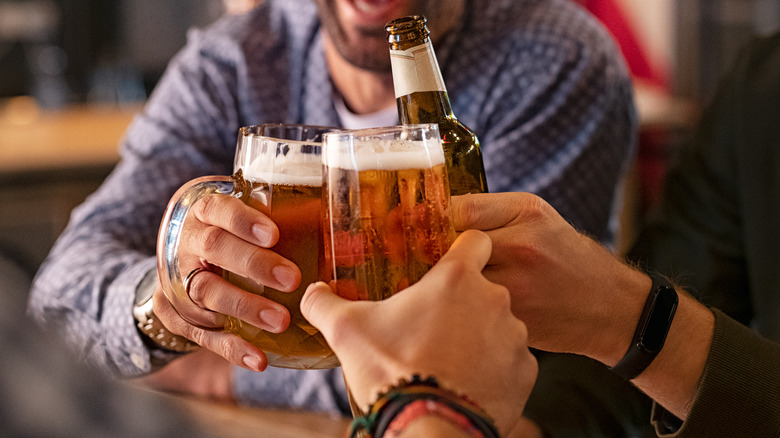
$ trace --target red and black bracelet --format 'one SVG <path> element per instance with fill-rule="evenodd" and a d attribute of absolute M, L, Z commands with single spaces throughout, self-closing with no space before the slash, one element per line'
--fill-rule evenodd
<path fill-rule="evenodd" d="M 408 424 L 423 415 L 431 414 L 447 420 L 474 438 L 498 438 L 499 434 L 492 419 L 474 402 L 449 390 L 439 387 L 437 380 L 431 376 L 423 380 L 419 375 L 414 375 L 411 380 L 403 380 L 378 397 L 377 401 L 372 404 L 366 416 L 354 418 L 348 435 L 352 438 L 359 436 L 369 438 L 392 438 L 405 429 Z"/>

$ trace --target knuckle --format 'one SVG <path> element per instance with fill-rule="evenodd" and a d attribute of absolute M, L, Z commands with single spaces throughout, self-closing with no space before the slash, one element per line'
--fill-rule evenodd
<path fill-rule="evenodd" d="M 241 314 L 242 310 L 256 307 L 251 304 L 252 296 L 247 293 L 240 293 L 233 296 L 232 294 L 228 302 L 224 303 L 224 307 L 226 312 L 231 315 L 238 316 Z"/>
<path fill-rule="evenodd" d="M 218 227 L 210 226 L 202 230 L 200 242 L 200 247 L 203 254 L 213 254 L 219 251 L 224 244 L 225 236 L 225 232 Z"/>
<path fill-rule="evenodd" d="M 212 216 L 214 212 L 218 210 L 217 205 L 219 200 L 219 196 L 215 195 L 207 195 L 198 200 L 193 207 L 193 209 L 197 215 L 201 218 L 207 218 Z"/>
<path fill-rule="evenodd" d="M 270 256 L 268 252 L 261 250 L 252 250 L 247 256 L 242 258 L 244 265 L 244 272 L 251 273 L 255 273 L 264 272 L 269 269 L 268 266 L 270 262 L 269 258 Z"/>
<path fill-rule="evenodd" d="M 225 336 L 220 340 L 217 350 L 223 357 L 231 361 L 235 360 L 238 354 L 238 350 L 232 341 L 231 337 Z"/>
<path fill-rule="evenodd" d="M 453 220 L 456 227 L 461 228 L 467 228 L 472 224 L 477 222 L 480 215 L 481 209 L 478 203 L 474 202 L 475 198 L 470 195 L 460 196 L 457 202 L 453 202 L 451 205 Z"/>

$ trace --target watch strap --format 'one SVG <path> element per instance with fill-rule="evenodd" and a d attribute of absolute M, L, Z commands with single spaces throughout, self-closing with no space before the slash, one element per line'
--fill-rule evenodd
<path fill-rule="evenodd" d="M 152 364 L 155 368 L 166 364 L 180 355 L 197 349 L 198 345 L 184 337 L 174 334 L 168 330 L 156 316 L 153 309 L 153 298 L 157 276 L 157 272 L 154 268 L 146 274 L 137 287 L 136 292 L 136 300 L 132 312 L 143 341 L 150 352 Z"/>
<path fill-rule="evenodd" d="M 155 347 L 172 352 L 181 353 L 185 353 L 193 351 L 199 347 L 197 344 L 182 336 L 170 332 L 156 316 L 153 310 L 153 302 L 151 298 L 147 302 L 138 307 L 135 313 L 138 328 L 140 332 L 153 342 Z"/>
<path fill-rule="evenodd" d="M 645 303 L 630 345 L 624 357 L 614 366 L 609 369 L 627 380 L 634 379 L 645 370 L 660 352 L 664 344 L 677 309 L 678 297 L 673 285 L 662 275 L 655 273 L 649 273 L 652 283 L 651 290 Z"/>

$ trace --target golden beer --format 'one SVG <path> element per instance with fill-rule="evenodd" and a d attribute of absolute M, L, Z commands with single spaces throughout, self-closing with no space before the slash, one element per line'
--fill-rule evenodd
<path fill-rule="evenodd" d="M 325 254 L 329 257 L 328 268 L 336 281 L 338 294 L 348 299 L 369 300 L 380 300 L 388 297 L 419 280 L 448 249 L 455 236 L 449 209 L 449 188 L 444 159 L 439 141 L 433 142 L 434 146 L 422 141 L 376 141 L 373 145 L 370 141 L 363 143 L 352 141 L 350 155 L 335 158 L 330 150 L 326 152 L 323 189 L 328 196 L 325 212 Z"/>
<path fill-rule="evenodd" d="M 299 369 L 330 368 L 338 366 L 338 361 L 322 335 L 301 316 L 299 302 L 309 284 L 326 278 L 321 218 L 322 194 L 321 160 L 319 151 L 312 151 L 310 145 L 308 151 L 291 151 L 288 147 L 299 147 L 289 140 L 275 155 L 273 169 L 269 168 L 268 156 L 260 156 L 242 170 L 244 179 L 251 184 L 251 191 L 248 197 L 243 198 L 247 204 L 269 216 L 278 226 L 280 234 L 279 240 L 272 250 L 296 264 L 301 270 L 302 278 L 300 286 L 294 292 L 284 292 L 261 286 L 250 280 L 229 272 L 225 273 L 228 281 L 245 290 L 256 293 L 283 305 L 289 310 L 291 317 L 290 325 L 284 332 L 276 334 L 258 328 L 236 318 L 228 317 L 227 330 L 238 335 L 264 351 L 273 366 Z"/>

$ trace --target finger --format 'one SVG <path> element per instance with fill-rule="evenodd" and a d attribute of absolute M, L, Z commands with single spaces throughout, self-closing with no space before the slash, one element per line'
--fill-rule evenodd
<path fill-rule="evenodd" d="M 264 371 L 267 366 L 267 358 L 263 352 L 236 335 L 230 333 L 218 331 L 207 331 L 194 326 L 181 319 L 167 300 L 163 299 L 155 299 L 160 295 L 156 295 L 153 304 L 154 312 L 167 329 L 173 333 L 187 338 L 195 342 L 202 347 L 214 352 L 220 355 L 232 363 L 254 371 Z"/>
<path fill-rule="evenodd" d="M 289 311 L 282 305 L 262 296 L 249 292 L 234 285 L 218 275 L 211 272 L 203 272 L 193 277 L 190 283 L 189 294 L 192 301 L 204 308 L 218 313 L 232 316 L 264 330 L 274 333 L 279 333 L 283 331 L 289 326 L 290 318 Z"/>
<path fill-rule="evenodd" d="M 217 226 L 201 226 L 191 227 L 182 236 L 183 248 L 212 264 L 244 277 L 252 279 L 259 283 L 281 291 L 293 291 L 300 285 L 301 275 L 299 268 L 293 263 L 271 250 L 256 246 Z M 185 254 L 179 257 L 186 258 Z"/>
<path fill-rule="evenodd" d="M 266 356 L 263 352 L 235 334 L 224 332 L 217 332 L 205 331 L 193 327 L 193 331 L 190 335 L 203 347 L 220 355 L 230 362 L 253 371 L 263 372 L 267 367 L 268 361 Z"/>
<path fill-rule="evenodd" d="M 492 242 L 486 233 L 476 230 L 467 230 L 460 234 L 453 243 L 450 248 L 432 269 L 433 270 L 439 265 L 457 261 L 468 267 L 472 267 L 478 270 L 482 270 L 490 258 L 492 251 Z"/>
<path fill-rule="evenodd" d="M 320 330 L 327 339 L 331 332 L 331 326 L 334 322 L 336 318 L 334 317 L 338 312 L 337 308 L 351 302 L 342 298 L 335 294 L 332 288 L 323 282 L 318 282 L 309 285 L 300 302 L 300 307 L 302 314 L 309 322 Z"/>
<path fill-rule="evenodd" d="M 545 210 L 546 202 L 537 196 L 529 193 L 513 192 L 503 192 L 505 193 L 475 194 L 453 197 L 451 205 L 454 225 L 457 231 L 469 229 L 490 230 L 506 226 L 529 212 L 537 212 L 541 210 Z"/>
<path fill-rule="evenodd" d="M 219 195 L 204 196 L 193 206 L 191 211 L 199 221 L 209 225 L 217 226 L 246 241 L 262 247 L 269 248 L 276 244 L 279 238 L 279 230 L 275 223 L 265 214 L 249 206 L 239 199 L 231 196 Z"/>

